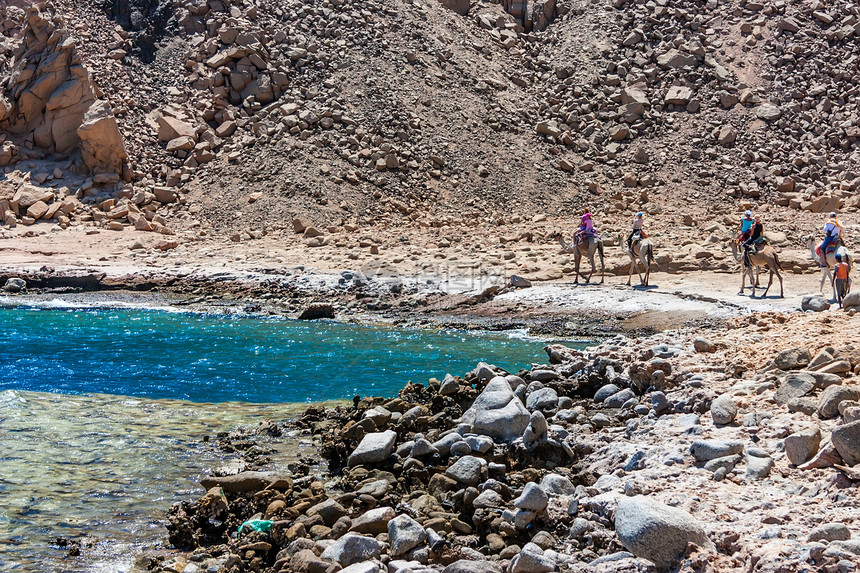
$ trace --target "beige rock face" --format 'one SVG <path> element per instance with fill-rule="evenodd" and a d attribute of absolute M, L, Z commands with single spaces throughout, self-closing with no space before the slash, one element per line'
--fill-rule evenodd
<path fill-rule="evenodd" d="M 81 150 L 84 162 L 91 171 L 105 171 L 113 173 L 121 173 L 124 165 L 128 158 L 115 118 L 111 112 L 107 102 L 100 101 L 90 107 L 84 118 L 83 124 L 76 130 L 81 142 Z"/>
<path fill-rule="evenodd" d="M 82 127 L 96 99 L 88 71 L 81 63 L 75 40 L 49 15 L 40 11 L 40 6 L 31 6 L 27 11 L 20 57 L 16 57 L 17 70 L 12 74 L 16 81 L 0 90 L 0 131 L 24 139 L 30 136 L 36 146 L 49 152 L 69 155 L 80 148 L 89 168 L 93 165 L 119 173 L 127 158 L 119 140 L 120 151 L 107 156 L 102 148 L 116 147 L 119 134 L 113 119 L 113 134 L 102 143 L 94 144 L 92 140 L 85 145 L 81 140 Z M 82 130 L 85 135 L 105 136 L 110 130 L 110 121 L 100 122 L 95 133 L 91 125 Z M 5 143 L 0 156 L 0 165 L 11 164 L 15 159 L 15 148 Z M 102 105 L 90 118 L 109 115 L 113 118 L 110 108 Z"/>

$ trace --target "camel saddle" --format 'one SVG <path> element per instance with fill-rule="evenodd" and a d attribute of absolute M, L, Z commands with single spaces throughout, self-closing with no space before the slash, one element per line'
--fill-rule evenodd
<path fill-rule="evenodd" d="M 647 233 L 641 230 L 640 231 L 636 231 L 632 236 L 631 243 L 632 244 L 638 243 L 640 240 L 645 239 L 648 237 Z"/>
<path fill-rule="evenodd" d="M 827 247 L 825 254 L 825 256 L 834 253 L 838 248 L 844 244 L 842 241 L 841 237 L 837 237 L 837 238 L 830 242 Z M 817 256 L 821 257 L 821 248 L 824 242 L 822 241 L 818 243 L 815 249 L 815 252 Z"/>
<path fill-rule="evenodd" d="M 584 241 L 589 238 L 599 238 L 599 234 L 595 229 L 590 231 L 584 231 L 575 235 L 574 240 L 574 245 L 578 245 Z"/>

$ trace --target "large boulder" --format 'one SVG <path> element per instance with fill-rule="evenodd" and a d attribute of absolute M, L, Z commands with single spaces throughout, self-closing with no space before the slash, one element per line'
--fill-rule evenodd
<path fill-rule="evenodd" d="M 459 482 L 468 486 L 475 486 L 486 478 L 489 467 L 485 459 L 472 456 L 464 456 L 451 465 L 446 471 L 447 476 Z"/>
<path fill-rule="evenodd" d="M 853 466 L 860 462 L 860 421 L 856 421 L 851 423 L 839 426 L 832 431 L 831 440 L 838 453 L 849 466 Z"/>
<path fill-rule="evenodd" d="M 738 412 L 738 408 L 731 396 L 727 394 L 723 394 L 712 402 L 711 407 L 711 413 L 714 424 L 719 425 L 723 425 L 731 423 L 736 417 Z"/>
<path fill-rule="evenodd" d="M 811 358 L 810 352 L 808 348 L 792 348 L 781 351 L 774 360 L 774 365 L 781 370 L 791 370 L 803 368 L 810 362 Z"/>
<path fill-rule="evenodd" d="M 505 441 L 511 441 L 521 436 L 529 424 L 530 416 L 529 412 L 512 390 L 510 385 L 505 378 L 498 376 L 492 378 L 485 388 L 472 405 L 463 415 L 461 421 L 471 426 L 474 432 Z"/>
<path fill-rule="evenodd" d="M 372 559 L 378 557 L 382 550 L 382 544 L 374 538 L 351 533 L 348 533 L 326 548 L 320 556 L 324 559 L 334 561 L 344 567 Z"/>
<path fill-rule="evenodd" d="M 426 532 L 422 526 L 416 521 L 407 515 L 401 515 L 388 522 L 387 527 L 392 555 L 399 556 L 420 545 L 424 542 L 427 536 Z"/>
<path fill-rule="evenodd" d="M 795 465 L 801 465 L 813 457 L 819 450 L 821 439 L 821 431 L 816 427 L 789 435 L 785 439 L 784 443 L 786 455 L 791 463 Z"/>
<path fill-rule="evenodd" d="M 371 509 L 363 514 L 353 519 L 350 531 L 360 533 L 376 535 L 387 531 L 389 522 L 396 517 L 396 513 L 394 509 L 390 507 L 381 507 Z"/>
<path fill-rule="evenodd" d="M 366 434 L 360 443 L 349 457 L 347 463 L 348 467 L 352 467 L 360 465 L 379 463 L 385 460 L 391 455 L 397 436 L 396 432 L 390 430 L 383 432 Z"/>
<path fill-rule="evenodd" d="M 687 544 L 691 542 L 709 551 L 714 551 L 715 547 L 698 521 L 685 511 L 671 507 L 645 496 L 640 496 L 620 498 L 616 512 L 615 519 L 616 533 L 622 545 L 636 556 L 650 560 L 659 568 L 667 568 L 686 552 Z"/>
<path fill-rule="evenodd" d="M 851 401 L 860 399 L 860 390 L 856 387 L 850 387 L 838 385 L 834 385 L 828 387 L 823 391 L 819 400 L 818 411 L 819 416 L 823 419 L 829 419 L 837 417 L 840 413 L 838 407 L 840 402 L 847 400 Z"/>
<path fill-rule="evenodd" d="M 81 142 L 81 151 L 84 162 L 91 171 L 97 171 L 121 174 L 128 158 L 115 118 L 108 103 L 100 100 L 93 104 L 84 116 L 83 122 L 77 130 L 77 134 Z"/>
<path fill-rule="evenodd" d="M 718 440 L 697 440 L 692 443 L 690 449 L 692 455 L 700 462 L 729 456 L 743 453 L 744 449 L 743 443 L 738 441 Z"/>
<path fill-rule="evenodd" d="M 462 559 L 449 565 L 443 569 L 442 573 L 502 573 L 502 567 L 497 563 L 489 561 L 477 561 Z"/>
<path fill-rule="evenodd" d="M 801 309 L 805 311 L 821 312 L 830 309 L 830 303 L 821 295 L 816 294 L 814 295 L 807 295 L 802 298 L 801 305 Z"/>

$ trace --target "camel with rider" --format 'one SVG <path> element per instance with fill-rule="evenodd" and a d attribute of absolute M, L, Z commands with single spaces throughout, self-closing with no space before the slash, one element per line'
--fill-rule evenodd
<path fill-rule="evenodd" d="M 769 283 L 760 297 L 764 298 L 772 285 L 774 274 L 778 278 L 780 285 L 780 293 L 779 298 L 784 298 L 782 269 L 775 249 L 770 244 L 765 244 L 750 252 L 745 257 L 738 247 L 737 240 L 730 243 L 734 259 L 741 264 L 742 276 L 742 282 L 739 294 L 744 294 L 746 279 L 748 275 L 752 291 L 751 296 L 755 297 L 756 288 L 759 287 L 759 275 L 761 267 L 766 267 L 769 272 Z"/>
<path fill-rule="evenodd" d="M 562 247 L 563 252 L 574 254 L 575 278 L 574 283 L 578 284 L 580 276 L 588 283 L 596 270 L 595 255 L 599 255 L 601 267 L 601 275 L 600 284 L 604 284 L 605 272 L 605 261 L 603 239 L 595 235 L 584 237 L 578 244 L 570 244 L 565 241 L 561 233 L 557 232 L 554 237 Z M 580 272 L 581 262 L 584 257 L 588 259 L 591 267 L 591 271 L 587 276 Z"/>
<path fill-rule="evenodd" d="M 837 261 L 835 256 L 839 254 L 843 263 L 848 263 L 849 273 L 853 268 L 853 263 L 851 253 L 844 244 L 841 237 L 837 239 L 836 248 L 824 254 L 823 259 L 818 250 L 815 237 L 807 236 L 807 246 L 813 259 L 821 266 L 822 274 L 819 288 L 819 292 L 823 294 L 825 279 L 833 285 L 832 274 Z M 833 288 L 833 299 L 837 299 L 837 294 L 834 285 Z"/>

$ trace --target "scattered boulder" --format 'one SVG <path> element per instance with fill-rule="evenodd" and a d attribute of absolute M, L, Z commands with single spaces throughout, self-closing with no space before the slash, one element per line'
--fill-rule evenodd
<path fill-rule="evenodd" d="M 786 437 L 784 443 L 786 454 L 792 464 L 797 465 L 801 465 L 813 457 L 819 450 L 821 439 L 821 434 L 820 429 L 816 427 L 805 431 L 797 432 Z"/>
<path fill-rule="evenodd" d="M 382 550 L 382 545 L 376 539 L 353 533 L 347 533 L 331 545 L 326 548 L 321 555 L 322 559 L 331 560 L 345 567 L 357 563 L 375 558 L 379 556 Z"/>
<path fill-rule="evenodd" d="M 425 541 L 427 535 L 423 527 L 416 521 L 407 515 L 401 515 L 388 522 L 387 528 L 392 554 L 395 556 L 399 556 L 420 545 Z"/>
<path fill-rule="evenodd" d="M 724 425 L 733 422 L 737 416 L 738 410 L 737 406 L 731 396 L 727 394 L 723 394 L 712 402 L 710 410 L 714 424 L 719 425 Z"/>
<path fill-rule="evenodd" d="M 542 548 L 536 544 L 531 542 L 526 544 L 518 554 L 514 556 L 511 562 L 510 569 L 511 573 L 542 573 L 555 571 L 556 567 L 556 560 L 553 556 L 546 554 Z"/>
<path fill-rule="evenodd" d="M 807 541 L 811 542 L 820 541 L 846 541 L 851 539 L 851 533 L 849 528 L 843 523 L 828 523 L 819 526 L 812 530 L 808 536 Z"/>
<path fill-rule="evenodd" d="M 359 465 L 379 463 L 387 459 L 392 453 L 397 435 L 395 431 L 389 430 L 384 432 L 374 433 L 367 434 L 349 457 L 347 463 L 348 467 L 353 467 Z"/>
<path fill-rule="evenodd" d="M 449 565 L 443 569 L 442 573 L 503 573 L 502 567 L 497 563 L 491 561 L 481 560 L 473 560 L 461 559 Z"/>
<path fill-rule="evenodd" d="M 329 319 L 335 318 L 334 306 L 329 303 L 311 303 L 308 307 L 304 309 L 298 317 L 298 320 L 306 320 Z"/>
<path fill-rule="evenodd" d="M 785 405 L 793 400 L 805 396 L 815 388 L 816 384 L 815 378 L 807 373 L 799 372 L 794 372 L 786 375 L 781 385 L 774 394 L 774 401 L 780 405 Z"/>
<path fill-rule="evenodd" d="M 760 448 L 751 447 L 746 449 L 745 454 L 745 459 L 747 466 L 746 477 L 753 479 L 763 479 L 769 475 L 774 465 L 773 460 L 769 454 Z"/>
<path fill-rule="evenodd" d="M 460 421 L 471 426 L 474 432 L 505 441 L 510 441 L 521 436 L 528 425 L 530 417 L 529 412 L 513 391 L 507 380 L 499 376 L 494 376 L 469 409 L 463 415 Z"/>
<path fill-rule="evenodd" d="M 691 88 L 684 86 L 672 86 L 668 90 L 664 99 L 664 103 L 674 105 L 681 105 L 685 106 L 689 103 L 693 96 L 693 92 Z"/>
<path fill-rule="evenodd" d="M 809 364 L 811 357 L 810 352 L 808 348 L 792 348 L 781 351 L 774 360 L 774 366 L 781 370 L 794 370 L 802 368 Z"/>
<path fill-rule="evenodd" d="M 699 461 L 708 461 L 714 459 L 743 453 L 744 447 L 742 442 L 734 441 L 706 440 L 697 440 L 692 443 L 690 449 L 693 456 Z"/>
<path fill-rule="evenodd" d="M 807 295 L 802 298 L 801 305 L 801 309 L 804 311 L 808 311 L 821 312 L 830 309 L 830 304 L 823 296 L 815 294 L 817 295 Z"/>
<path fill-rule="evenodd" d="M 549 494 L 563 495 L 570 496 L 574 495 L 576 488 L 568 478 L 557 474 L 547 474 L 542 480 L 540 484 L 541 489 Z"/>
<path fill-rule="evenodd" d="M 856 400 L 860 399 L 860 389 L 848 386 L 834 385 L 827 388 L 823 391 L 819 400 L 818 411 L 819 416 L 823 419 L 829 419 L 837 417 L 840 413 L 838 407 L 840 402 L 844 400 Z"/>
<path fill-rule="evenodd" d="M 527 396 L 526 407 L 529 411 L 542 410 L 553 410 L 557 408 L 559 399 L 557 392 L 552 388 L 546 387 L 534 391 Z"/>
<path fill-rule="evenodd" d="M 712 342 L 707 339 L 703 337 L 696 337 L 693 342 L 695 352 L 704 353 L 712 353 L 716 352 L 716 346 Z"/>
<path fill-rule="evenodd" d="M 373 508 L 352 520 L 351 532 L 375 535 L 388 531 L 388 524 L 397 517 L 394 509 L 390 507 L 381 507 L 377 508 Z"/>
<path fill-rule="evenodd" d="M 476 485 L 485 479 L 487 472 L 487 463 L 484 459 L 468 455 L 459 459 L 446 470 L 446 475 L 463 484 L 471 486 Z"/>
<path fill-rule="evenodd" d="M 4 286 L 4 291 L 11 293 L 19 293 L 26 290 L 27 286 L 26 281 L 20 278 L 16 277 L 12 277 L 7 280 Z"/>
<path fill-rule="evenodd" d="M 522 493 L 514 502 L 514 506 L 518 508 L 536 512 L 541 512 L 547 507 L 548 501 L 548 496 L 540 486 L 533 482 L 528 482 Z"/>
<path fill-rule="evenodd" d="M 648 559 L 660 568 L 667 568 L 685 553 L 688 543 L 694 543 L 708 551 L 715 551 L 715 547 L 698 521 L 685 511 L 664 504 L 645 496 L 639 495 L 632 497 L 624 497 L 619 500 L 615 516 L 615 529 L 619 540 L 626 549 L 638 557 Z"/>
<path fill-rule="evenodd" d="M 848 466 L 853 466 L 860 462 L 860 421 L 856 421 L 843 425 L 837 427 L 832 431 L 831 438 L 832 443 L 836 450 Z"/>
<path fill-rule="evenodd" d="M 265 489 L 287 489 L 292 487 L 292 480 L 289 475 L 277 472 L 244 471 L 234 475 L 219 477 L 205 477 L 200 480 L 200 485 L 208 490 L 216 486 L 228 493 L 241 493 Z"/>
<path fill-rule="evenodd" d="M 510 282 L 511 286 L 519 288 L 528 288 L 532 286 L 532 282 L 525 278 L 518 275 L 511 275 Z"/>

